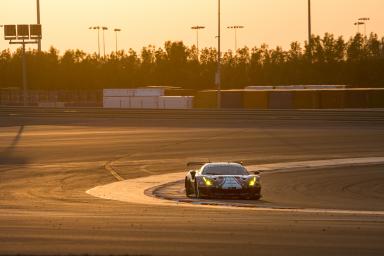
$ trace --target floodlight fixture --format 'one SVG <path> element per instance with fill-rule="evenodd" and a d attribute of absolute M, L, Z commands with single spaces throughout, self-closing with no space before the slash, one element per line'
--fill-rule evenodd
<path fill-rule="evenodd" d="M 205 26 L 195 26 L 191 27 L 192 30 L 196 30 L 196 41 L 197 55 L 198 61 L 199 59 L 199 30 L 205 29 Z"/>
<path fill-rule="evenodd" d="M 205 26 L 194 26 L 190 28 L 194 30 L 205 29 Z"/>
<path fill-rule="evenodd" d="M 17 39 L 23 40 L 30 39 L 30 26 L 25 24 L 20 24 L 18 25 L 17 26 Z"/>
<path fill-rule="evenodd" d="M 16 25 L 4 25 L 4 39 L 7 40 L 15 40 L 17 38 L 17 34 Z"/>
<path fill-rule="evenodd" d="M 105 41 L 105 32 L 104 34 L 105 30 L 108 30 L 108 27 L 101 27 L 103 34 L 103 55 L 105 59 L 106 50 Z"/>
<path fill-rule="evenodd" d="M 97 30 L 97 37 L 98 53 L 98 57 L 100 57 L 100 26 L 90 26 L 89 29 L 92 30 Z"/>
<path fill-rule="evenodd" d="M 40 24 L 19 24 L 17 25 L 4 25 L 4 36 L 5 40 L 9 40 L 9 44 L 18 44 L 22 45 L 22 80 L 23 96 L 23 100 L 24 106 L 28 106 L 28 89 L 27 72 L 26 49 L 26 44 L 38 44 L 40 51 L 40 41 L 42 37 L 42 28 Z M 3 27 L 3 25 L 0 26 Z"/>
<path fill-rule="evenodd" d="M 360 25 L 366 25 L 366 23 L 361 21 L 357 21 L 359 22 L 355 22 L 354 25 L 357 26 L 357 31 L 359 35 L 360 33 Z"/>
<path fill-rule="evenodd" d="M 243 26 L 236 25 L 234 26 L 229 26 L 226 28 L 231 29 L 241 29 L 245 27 Z"/>
<path fill-rule="evenodd" d="M 368 29 L 366 29 L 368 21 L 370 21 L 370 18 L 368 17 L 362 17 L 357 20 L 360 22 L 361 22 L 365 23 L 360 25 L 364 25 L 364 33 L 366 36 L 366 30 Z"/>
<path fill-rule="evenodd" d="M 234 26 L 230 26 L 226 27 L 229 29 L 233 29 L 235 33 L 234 32 L 235 36 L 234 34 L 235 38 L 235 54 L 237 51 L 237 30 L 239 29 L 243 29 L 244 27 L 245 26 L 237 25 L 232 25 Z"/>
<path fill-rule="evenodd" d="M 36 39 L 41 40 L 42 38 L 42 26 L 39 24 L 31 24 L 30 27 L 30 39 Z"/>
<path fill-rule="evenodd" d="M 115 33 L 115 52 L 117 55 L 118 47 L 118 32 L 121 32 L 122 30 L 118 28 L 116 28 L 113 30 Z"/>

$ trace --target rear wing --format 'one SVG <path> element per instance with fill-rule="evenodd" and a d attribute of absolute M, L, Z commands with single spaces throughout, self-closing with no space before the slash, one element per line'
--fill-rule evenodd
<path fill-rule="evenodd" d="M 209 161 L 207 162 L 189 162 L 187 163 L 187 167 L 196 166 L 204 166 L 202 165 L 209 163 L 213 163 Z M 242 165 L 243 165 L 243 161 L 234 161 L 231 163 L 236 163 Z"/>
<path fill-rule="evenodd" d="M 202 166 L 207 163 L 211 163 L 209 162 L 188 162 L 187 165 L 187 167 L 196 166 Z"/>

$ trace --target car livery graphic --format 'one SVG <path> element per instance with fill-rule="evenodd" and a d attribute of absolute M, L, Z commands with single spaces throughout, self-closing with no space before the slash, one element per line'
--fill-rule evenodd
<path fill-rule="evenodd" d="M 201 169 L 195 170 L 189 170 L 185 178 L 185 189 L 187 197 L 206 198 L 222 197 L 226 198 L 235 197 L 257 200 L 261 198 L 261 182 L 259 172 L 255 171 L 252 175 L 241 163 L 226 163 L 222 162 L 212 163 L 206 163 L 192 162 L 187 164 L 188 167 L 202 165 Z"/>

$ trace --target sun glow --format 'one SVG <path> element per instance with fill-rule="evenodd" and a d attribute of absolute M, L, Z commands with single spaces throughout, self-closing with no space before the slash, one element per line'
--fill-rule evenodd
<path fill-rule="evenodd" d="M 119 34 L 120 45 L 123 50 L 131 48 L 138 50 L 149 44 L 160 46 L 167 40 L 176 41 L 182 40 L 188 45 L 193 45 L 196 41 L 195 31 L 190 30 L 191 26 L 201 25 L 207 28 L 200 33 L 200 47 L 216 47 L 217 23 L 216 13 L 217 1 L 197 0 L 116 0 L 112 1 L 104 0 L 65 0 L 47 1 L 41 0 L 41 21 L 43 25 L 43 39 L 42 46 L 45 51 L 52 45 L 62 51 L 66 49 L 82 49 L 88 52 L 95 52 L 97 48 L 97 33 L 87 30 L 91 26 L 105 26 L 109 28 L 105 35 L 106 49 L 108 53 L 115 49 L 115 39 L 114 28 L 121 28 L 123 32 Z M 234 31 L 226 28 L 233 25 L 241 25 L 246 27 L 238 32 L 238 48 L 246 45 L 250 47 L 266 43 L 273 47 L 280 45 L 287 49 L 292 41 L 303 42 L 307 37 L 307 22 L 306 1 L 266 0 L 222 0 L 222 42 L 224 50 L 235 48 Z M 356 33 L 356 27 L 352 24 L 361 16 L 372 18 L 367 25 L 367 33 L 374 31 L 380 35 L 384 35 L 384 17 L 381 13 L 384 8 L 384 1 L 378 0 L 367 0 L 363 2 L 355 0 L 327 0 L 317 1 L 313 0 L 312 4 L 313 8 L 313 33 L 322 35 L 327 32 L 348 37 Z M 0 24 L 28 24 L 36 22 L 35 0 L 2 0 L 0 4 Z M 0 39 L 0 48 L 6 48 L 10 47 L 6 41 Z"/>

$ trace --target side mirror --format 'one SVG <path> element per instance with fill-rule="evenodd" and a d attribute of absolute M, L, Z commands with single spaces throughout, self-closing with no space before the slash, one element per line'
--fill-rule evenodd
<path fill-rule="evenodd" d="M 260 175 L 260 171 L 252 171 L 252 173 L 256 175 Z"/>
<path fill-rule="evenodd" d="M 190 171 L 190 172 L 192 179 L 195 179 L 196 173 L 196 171 L 192 170 L 194 171 Z"/>

